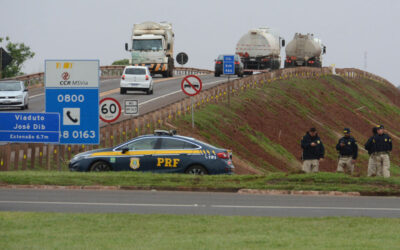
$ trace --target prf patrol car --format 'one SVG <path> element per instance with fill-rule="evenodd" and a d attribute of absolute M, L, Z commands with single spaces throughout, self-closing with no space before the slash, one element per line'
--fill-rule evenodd
<path fill-rule="evenodd" d="M 231 151 L 224 149 L 220 149 L 206 143 L 196 140 L 193 138 L 176 135 L 176 131 L 172 131 L 156 130 L 154 135 L 148 135 L 140 136 L 113 148 L 99 149 L 85 152 L 78 154 L 70 160 L 69 167 L 71 171 L 139 171 L 147 171 L 161 173 L 177 173 L 200 174 L 232 174 L 234 167 L 232 163 L 232 155 Z"/>

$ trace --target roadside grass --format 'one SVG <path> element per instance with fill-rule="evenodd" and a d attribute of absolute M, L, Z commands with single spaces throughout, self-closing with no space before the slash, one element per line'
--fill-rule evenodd
<path fill-rule="evenodd" d="M 41 213 L 9 212 L 0 212 L 0 249 L 7 249 L 382 249 L 398 249 L 400 244 L 398 233 L 400 229 L 400 219 L 374 218 L 327 217 L 323 218 L 282 218 L 238 216 L 163 215 L 109 214 Z"/>
<path fill-rule="evenodd" d="M 149 173 L 127 172 L 89 173 L 72 172 L 38 171 L 11 171 L 0 173 L 0 185 L 52 185 L 69 186 L 73 185 L 82 186 L 100 185 L 107 186 L 118 186 L 125 188 L 172 190 L 198 190 L 221 191 L 236 191 L 240 189 L 263 189 L 296 190 L 334 191 L 353 192 L 360 192 L 366 195 L 400 195 L 400 177 L 393 177 L 385 179 L 381 177 L 354 177 L 343 174 L 323 172 L 314 174 L 303 174 L 273 173 L 266 175 L 238 175 L 198 176 L 179 174 L 159 174 Z"/>

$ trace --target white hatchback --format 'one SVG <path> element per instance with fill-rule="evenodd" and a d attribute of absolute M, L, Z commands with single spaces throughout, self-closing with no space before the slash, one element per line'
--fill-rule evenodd
<path fill-rule="evenodd" d="M 22 109 L 22 110 L 27 109 L 29 104 L 28 103 L 29 99 L 28 90 L 22 81 L 2 81 L 4 82 L 0 82 L 0 107 L 18 107 Z"/>
<path fill-rule="evenodd" d="M 153 80 L 148 68 L 143 66 L 126 66 L 123 72 L 120 83 L 120 93 L 125 95 L 128 90 L 145 91 L 147 95 L 152 94 L 153 94 Z"/>

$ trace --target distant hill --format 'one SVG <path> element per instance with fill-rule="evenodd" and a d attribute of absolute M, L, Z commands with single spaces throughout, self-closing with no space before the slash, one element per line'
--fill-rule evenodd
<path fill-rule="evenodd" d="M 212 104 L 195 112 L 196 128 L 193 133 L 189 117 L 174 123 L 180 133 L 200 138 L 218 146 L 233 149 L 234 161 L 238 173 L 281 171 L 290 171 L 300 167 L 301 149 L 299 145 L 301 139 L 310 127 L 316 127 L 326 149 L 326 159 L 321 165 L 320 170 L 325 171 L 335 171 L 337 163 L 337 154 L 335 146 L 342 133 L 344 127 L 350 127 L 353 135 L 357 140 L 361 149 L 356 171 L 365 174 L 367 170 L 368 154 L 362 147 L 371 134 L 372 127 L 378 124 L 384 124 L 394 141 L 394 151 L 392 155 L 392 173 L 400 175 L 400 92 L 393 85 L 368 79 L 352 80 L 334 75 L 330 75 L 315 79 L 301 79 L 277 80 L 261 88 L 251 89 L 237 96 L 232 97 L 230 109 L 226 104 Z"/>

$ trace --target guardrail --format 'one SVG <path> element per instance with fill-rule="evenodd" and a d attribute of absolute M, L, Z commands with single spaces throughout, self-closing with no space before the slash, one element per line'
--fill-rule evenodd
<path fill-rule="evenodd" d="M 0 171 L 15 170 L 39 169 L 56 170 L 66 170 L 68 161 L 74 155 L 80 152 L 101 147 L 112 147 L 122 142 L 143 134 L 149 134 L 156 128 L 170 127 L 170 122 L 178 118 L 191 112 L 191 99 L 188 97 L 179 101 L 149 113 L 118 122 L 114 124 L 100 128 L 100 145 L 71 145 L 29 144 L 20 144 L 14 143 L 0 146 Z M 229 101 L 231 96 L 239 95 L 248 89 L 257 88 L 275 81 L 296 78 L 301 78 L 305 79 L 318 78 L 325 75 L 332 74 L 332 68 L 310 68 L 303 67 L 297 68 L 282 69 L 238 79 L 224 83 L 204 91 L 194 97 L 194 109 L 199 109 L 210 103 L 226 105 Z M 361 70 L 355 69 L 337 69 L 336 72 L 340 76 L 353 79 L 356 78 L 367 78 L 382 82 L 390 83 L 383 78 Z"/>
<path fill-rule="evenodd" d="M 9 78 L 1 79 L 2 81 L 7 80 L 15 80 L 24 81 L 26 85 L 29 88 L 36 86 L 41 86 L 44 82 L 44 72 L 39 72 L 41 73 L 37 73 Z M 121 65 L 112 65 L 110 66 L 100 66 L 101 74 L 101 79 L 112 79 L 121 77 L 123 70 L 125 66 Z M 210 74 L 214 72 L 210 70 L 194 68 L 177 67 L 173 70 L 175 75 L 180 75 L 197 74 L 195 75 Z"/>

